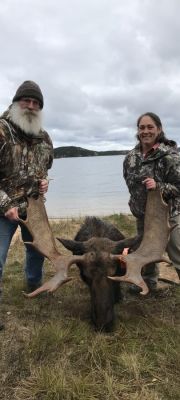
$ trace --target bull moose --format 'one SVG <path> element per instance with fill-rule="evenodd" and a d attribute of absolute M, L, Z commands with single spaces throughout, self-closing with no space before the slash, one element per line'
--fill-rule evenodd
<path fill-rule="evenodd" d="M 43 201 L 41 197 L 37 199 L 30 198 L 27 210 L 27 219 L 21 221 L 29 230 L 34 241 L 29 243 L 33 246 L 51 261 L 56 271 L 55 275 L 47 282 L 33 292 L 25 295 L 28 297 L 33 297 L 44 291 L 53 292 L 62 284 L 69 281 L 68 272 L 70 266 L 75 263 L 79 268 L 82 279 L 89 286 L 91 298 L 91 302 L 92 318 L 95 325 L 98 329 L 109 329 L 113 323 L 114 315 L 113 309 L 115 304 L 121 297 L 120 286 L 119 282 L 124 281 L 134 283 L 142 288 L 142 294 L 148 293 L 148 288 L 141 275 L 141 270 L 147 263 L 165 260 L 164 254 L 168 241 L 169 233 L 170 229 L 168 223 L 168 207 L 163 201 L 159 190 L 153 190 L 148 193 L 146 208 L 144 233 L 142 238 L 137 237 L 133 238 L 125 238 L 119 230 L 111 224 L 94 217 L 88 217 L 73 240 L 59 238 L 60 242 L 69 250 L 74 254 L 70 256 L 63 256 L 56 247 L 56 243 L 50 227 Z M 131 247 L 134 251 L 127 256 L 123 256 L 122 252 L 125 247 Z"/>
<path fill-rule="evenodd" d="M 63 245 L 75 255 L 85 256 L 75 264 L 79 267 L 81 279 L 88 285 L 90 290 L 91 306 L 91 313 L 92 319 L 97 329 L 101 329 L 109 330 L 112 326 L 114 318 L 114 304 L 118 302 L 121 298 L 121 288 L 118 282 L 109 280 L 107 276 L 121 276 L 126 273 L 122 263 L 120 264 L 119 260 L 112 260 L 110 256 L 111 253 L 118 254 L 123 251 L 124 245 L 122 242 L 124 238 L 123 234 L 113 225 L 98 218 L 94 217 L 87 217 L 84 222 L 74 239 L 75 240 L 59 239 Z"/>

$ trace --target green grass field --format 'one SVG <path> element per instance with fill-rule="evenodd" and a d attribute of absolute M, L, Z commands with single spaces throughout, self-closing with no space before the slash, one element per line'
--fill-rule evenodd
<path fill-rule="evenodd" d="M 67 284 L 58 289 L 54 296 L 47 295 L 31 300 L 23 297 L 22 290 L 24 289 L 23 272 L 24 247 L 19 238 L 11 247 L 4 276 L 4 294 L 2 307 L 2 316 L 6 323 L 6 329 L 0 332 L 0 399 L 7 400 L 138 400 L 180 400 L 180 292 L 179 287 L 173 287 L 165 292 L 134 297 L 124 290 L 125 296 L 123 301 L 115 307 L 116 318 L 115 328 L 112 333 L 104 334 L 95 332 L 90 319 L 90 302 L 88 289 L 80 279 L 77 268 L 72 267 L 73 280 Z M 81 220 L 63 220 L 52 225 L 55 236 L 73 237 L 82 222 Z M 124 234 L 129 235 L 133 234 L 135 229 L 133 217 L 113 215 L 108 219 L 119 226 Z M 53 274 L 50 264 L 46 260 L 45 267 L 45 281 Z M 59 243 L 60 250 L 66 252 Z"/>

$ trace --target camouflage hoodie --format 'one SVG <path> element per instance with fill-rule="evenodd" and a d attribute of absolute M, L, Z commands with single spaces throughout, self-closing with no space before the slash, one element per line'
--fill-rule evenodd
<path fill-rule="evenodd" d="M 39 180 L 47 177 L 47 170 L 51 167 L 53 159 L 53 146 L 48 134 L 43 130 L 40 131 L 38 136 L 31 136 L 27 135 L 18 127 L 11 122 L 8 110 L 0 118 L 0 215 L 4 214 L 8 209 L 16 206 L 23 209 L 26 202 L 27 197 L 38 193 L 38 186 Z"/>
<path fill-rule="evenodd" d="M 180 213 L 180 157 L 175 146 L 172 145 L 176 143 L 172 141 L 167 145 L 160 143 L 159 147 L 149 152 L 148 156 L 144 159 L 141 152 L 139 143 L 132 151 L 130 151 L 125 158 L 123 166 L 123 174 L 130 193 L 129 205 L 132 213 L 136 218 L 140 218 L 144 217 L 145 208 L 147 195 L 147 191 L 144 184 L 141 182 L 147 177 L 153 177 L 157 183 L 157 185 L 161 190 L 164 199 L 170 206 L 170 216 L 174 216 Z"/>

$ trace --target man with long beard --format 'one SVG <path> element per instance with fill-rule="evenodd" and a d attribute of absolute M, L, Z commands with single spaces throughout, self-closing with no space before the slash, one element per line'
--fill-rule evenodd
<path fill-rule="evenodd" d="M 0 116 L 0 297 L 2 294 L 2 280 L 3 268 L 5 264 L 11 240 L 18 227 L 18 217 L 24 218 L 26 214 L 27 200 L 28 196 L 33 196 L 44 195 L 48 189 L 48 185 L 47 170 L 52 167 L 53 155 L 53 148 L 51 140 L 48 134 L 41 128 L 42 110 L 44 103 L 43 96 L 40 88 L 34 81 L 25 81 L 17 90 L 9 109 Z M 25 273 L 29 292 L 41 285 L 44 257 L 34 249 L 25 245 L 26 250 L 25 267 Z M 31 241 L 31 237 L 25 226 L 20 226 L 23 242 Z M 0 330 L 5 326 L 0 322 Z"/>

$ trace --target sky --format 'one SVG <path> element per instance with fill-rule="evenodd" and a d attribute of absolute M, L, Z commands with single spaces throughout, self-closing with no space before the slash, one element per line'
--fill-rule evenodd
<path fill-rule="evenodd" d="M 48 131 L 53 141 L 54 147 L 65 146 L 76 146 L 99 151 L 104 150 L 118 150 L 131 149 L 136 144 L 136 123 L 138 116 L 147 111 L 155 112 L 161 119 L 167 137 L 176 140 L 180 146 L 180 37 L 180 0 L 38 0 L 1 0 L 0 9 L 0 47 L 1 51 L 0 74 L 0 114 L 9 106 L 18 87 L 24 80 L 34 80 L 41 88 L 44 97 L 43 128 Z"/>

